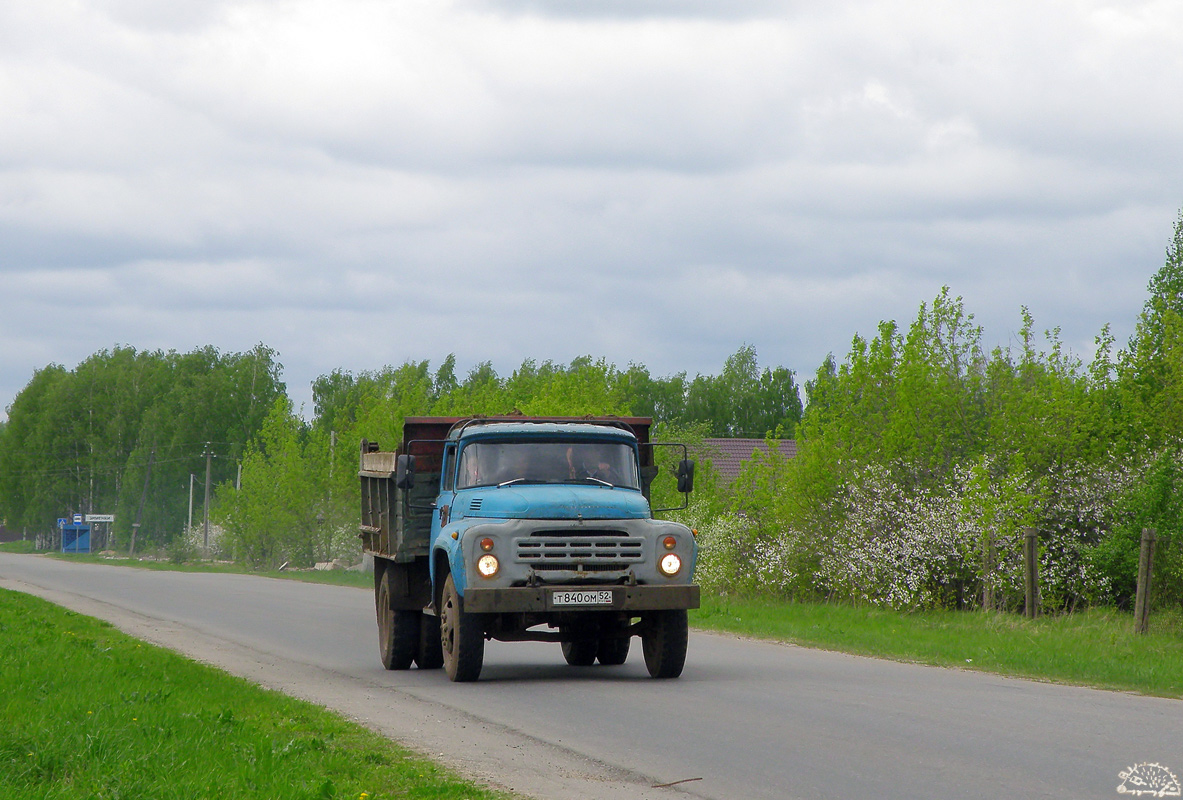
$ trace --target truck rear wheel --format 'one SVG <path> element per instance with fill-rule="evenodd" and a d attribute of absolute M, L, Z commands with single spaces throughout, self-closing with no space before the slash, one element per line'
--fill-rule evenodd
<path fill-rule="evenodd" d="M 440 621 L 438 616 L 422 613 L 420 617 L 420 629 L 419 648 L 415 660 L 420 669 L 439 669 L 443 664 L 443 654 L 441 644 Z"/>
<path fill-rule="evenodd" d="M 642 643 L 646 665 L 651 678 L 675 678 L 680 676 L 684 666 L 688 642 L 688 615 L 685 609 L 649 612 L 645 617 L 642 633 Z"/>
<path fill-rule="evenodd" d="M 629 630 L 631 623 L 631 616 L 625 615 L 614 615 L 603 619 L 600 624 L 596 655 L 601 665 L 610 666 L 616 666 L 625 663 L 630 649 L 631 638 L 629 634 Z"/>
<path fill-rule="evenodd" d="M 389 670 L 404 670 L 409 669 L 419 648 L 420 628 L 420 612 L 391 609 L 391 599 L 390 575 L 388 570 L 383 575 L 378 587 L 376 603 L 380 656 L 383 666 Z"/>
<path fill-rule="evenodd" d="M 453 579 L 450 573 L 444 582 L 439 620 L 443 664 L 450 679 L 455 682 L 468 682 L 477 680 L 483 666 L 484 633 L 476 616 L 463 611 L 462 602 L 455 587 Z"/>
<path fill-rule="evenodd" d="M 571 641 L 561 642 L 562 653 L 568 665 L 575 666 L 590 666 L 596 661 L 598 642 L 593 638 L 581 638 Z"/>
<path fill-rule="evenodd" d="M 616 666 L 625 663 L 630 649 L 631 638 L 624 638 L 606 637 L 599 640 L 597 654 L 598 659 L 601 665 L 610 666 Z"/>

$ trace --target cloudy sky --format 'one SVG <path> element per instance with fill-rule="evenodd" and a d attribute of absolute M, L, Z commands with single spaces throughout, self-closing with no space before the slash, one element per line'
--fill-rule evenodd
<path fill-rule="evenodd" d="M 1106 322 L 1122 344 L 1131 332 L 1183 202 L 1183 2 L 865 0 L 858 2 L 676 0 L 36 0 L 0 0 L 0 410 L 48 362 L 72 366 L 102 348 L 247 350 L 259 341 L 278 349 L 292 398 L 308 404 L 310 380 L 337 367 L 356 371 L 456 353 L 460 375 L 486 359 L 505 375 L 527 358 L 565 362 L 584 354 L 647 365 L 654 375 L 713 373 L 743 344 L 755 345 L 762 365 L 785 365 L 807 379 L 829 351 L 845 357 L 852 336 L 890 318 L 905 324 L 946 284 L 986 328 L 987 345 L 1012 342 L 1023 304 L 1083 357 Z"/>

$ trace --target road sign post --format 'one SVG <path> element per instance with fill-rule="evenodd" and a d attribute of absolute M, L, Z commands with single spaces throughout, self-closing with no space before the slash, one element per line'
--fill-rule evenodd
<path fill-rule="evenodd" d="M 109 547 L 111 528 L 115 518 L 114 514 L 86 514 L 85 518 L 86 524 L 100 524 L 103 526 L 102 530 L 102 545 L 104 549 Z M 92 538 L 92 548 L 96 546 Z"/>

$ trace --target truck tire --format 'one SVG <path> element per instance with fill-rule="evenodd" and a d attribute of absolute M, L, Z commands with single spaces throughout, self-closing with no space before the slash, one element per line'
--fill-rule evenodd
<path fill-rule="evenodd" d="M 390 602 L 391 592 L 389 570 L 383 576 L 378 587 L 376 603 L 380 656 L 383 666 L 389 670 L 404 670 L 409 669 L 419 648 L 420 628 L 419 612 L 392 609 Z"/>
<path fill-rule="evenodd" d="M 477 680 L 483 666 L 484 634 L 477 616 L 463 612 L 462 601 L 455 587 L 453 579 L 450 573 L 444 582 L 439 618 L 443 664 L 450 680 L 457 682 L 469 682 Z"/>
<path fill-rule="evenodd" d="M 686 656 L 688 641 L 688 615 L 685 609 L 649 612 L 645 618 L 642 633 L 642 643 L 646 665 L 651 678 L 677 678 L 682 673 Z"/>
<path fill-rule="evenodd" d="M 443 666 L 443 653 L 441 645 L 440 622 L 438 616 L 422 613 L 420 619 L 420 633 L 419 648 L 415 660 L 420 669 L 438 669 Z"/>
<path fill-rule="evenodd" d="M 596 660 L 598 644 L 597 640 L 593 638 L 581 638 L 573 641 L 566 641 L 561 643 L 562 653 L 568 665 L 575 666 L 591 666 Z"/>
<path fill-rule="evenodd" d="M 627 638 L 603 638 L 598 641 L 597 657 L 601 665 L 610 666 L 617 666 L 626 662 L 630 647 L 631 640 Z"/>

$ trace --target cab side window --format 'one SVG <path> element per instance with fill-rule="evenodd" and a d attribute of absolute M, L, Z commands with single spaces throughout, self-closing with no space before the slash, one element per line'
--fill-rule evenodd
<path fill-rule="evenodd" d="M 443 474 L 442 489 L 445 491 L 453 491 L 455 487 L 455 467 L 456 445 L 447 445 L 445 448 L 442 468 Z"/>

